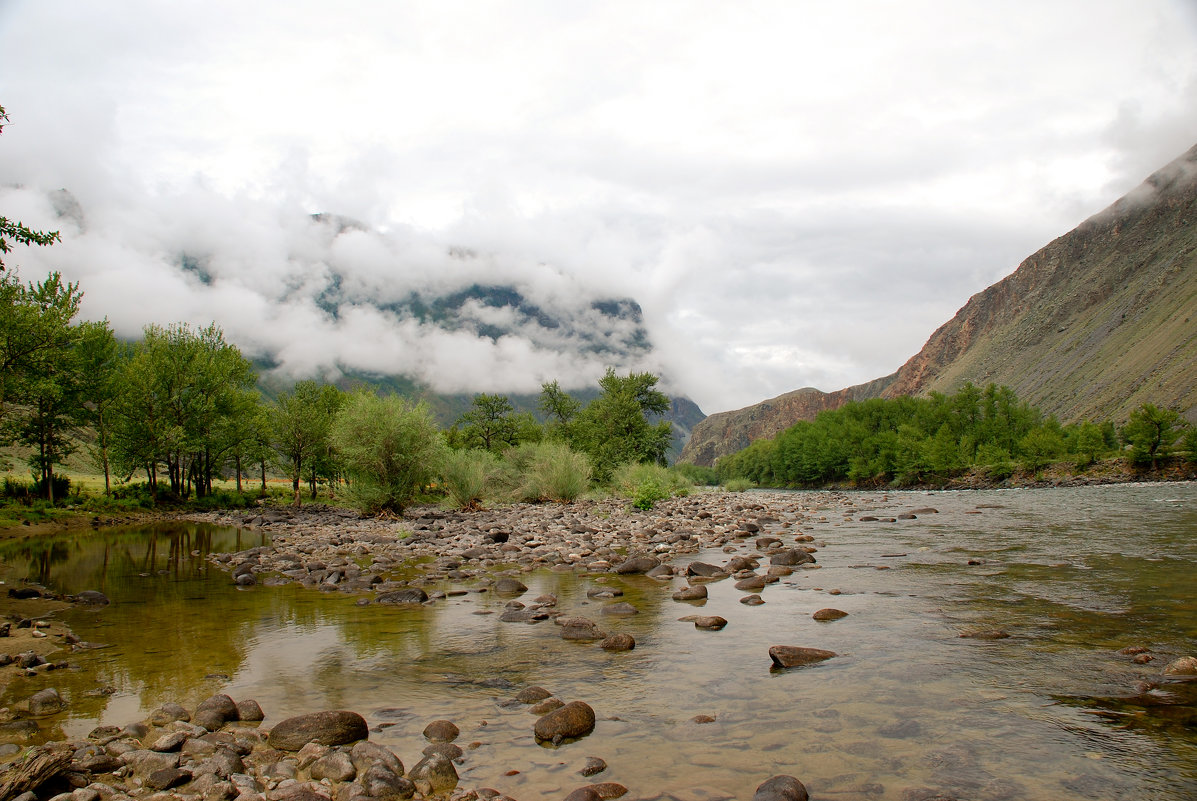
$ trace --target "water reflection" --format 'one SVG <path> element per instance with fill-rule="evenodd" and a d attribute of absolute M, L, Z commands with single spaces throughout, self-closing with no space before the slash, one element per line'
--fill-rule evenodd
<path fill-rule="evenodd" d="M 10 579 L 29 576 L 64 592 L 101 588 L 114 602 L 102 610 L 72 610 L 66 618 L 81 638 L 110 646 L 69 656 L 78 668 L 14 681 L 2 701 L 9 704 L 45 686 L 56 686 L 72 703 L 48 736 L 82 736 L 99 723 L 123 725 L 169 700 L 191 705 L 214 691 L 258 700 L 272 720 L 318 708 L 349 708 L 365 713 L 377 739 L 414 762 L 427 721 L 446 716 L 461 725 L 463 743 L 477 742 L 461 769 L 465 783 L 483 783 L 518 797 L 553 797 L 581 783 L 574 774 L 587 755 L 599 755 L 612 766 L 602 779 L 624 783 L 644 798 L 665 791 L 684 797 L 739 797 L 772 772 L 794 773 L 819 797 L 899 799 L 929 792 L 972 798 L 1080 798 L 1099 786 L 1103 797 L 1189 798 L 1197 787 L 1197 745 L 1190 694 L 1168 703 L 1134 689 L 1172 656 L 1197 651 L 1197 540 L 1197 486 L 1022 492 L 859 495 L 799 522 L 823 543 L 818 570 L 802 570 L 763 591 L 764 607 L 746 607 L 730 581 L 713 583 L 703 612 L 730 620 L 722 632 L 704 632 L 676 619 L 695 612 L 654 579 L 541 572 L 523 575 L 529 598 L 552 592 L 562 609 L 635 636 L 637 649 L 619 655 L 557 637 L 552 623 L 499 623 L 505 601 L 470 580 L 441 587 L 463 593 L 420 608 L 358 606 L 353 597 L 292 586 L 239 588 L 205 556 L 259 545 L 255 535 L 195 525 L 158 527 L 144 532 L 105 532 L 87 539 L 11 544 L 0 551 Z M 527 683 L 544 685 L 564 700 L 584 699 L 595 707 L 600 723 L 583 744 L 552 750 L 534 744 L 528 711 L 503 703 Z M 831 649 L 841 656 L 814 667 L 771 674 L 766 649 L 776 643 Z M 605 617 L 586 591 L 601 586 L 617 589 L 641 614 L 626 618 Z M 931 505 L 940 511 L 896 524 L 860 522 L 864 506 L 890 515 Z M 1150 648 L 1157 662 L 1139 666 L 1117 650 L 1132 643 Z M 1010 638 L 985 642 L 957 636 L 979 628 L 1008 630 Z M 835 623 L 815 623 L 810 614 L 828 605 L 850 613 Z M 696 557 L 717 563 L 728 555 L 714 551 Z"/>

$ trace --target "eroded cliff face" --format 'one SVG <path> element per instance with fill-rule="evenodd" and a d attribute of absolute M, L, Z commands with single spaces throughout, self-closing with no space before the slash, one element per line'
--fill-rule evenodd
<path fill-rule="evenodd" d="M 1082 420 L 1123 420 L 1144 401 L 1175 408 L 1197 423 L 1197 145 L 1119 201 L 1029 257 L 1011 275 L 969 299 L 963 308 L 931 336 L 924 348 L 891 376 L 829 394 L 806 388 L 737 411 L 714 414 L 696 427 L 681 459 L 707 465 L 761 437 L 771 437 L 792 424 L 852 400 L 954 391 L 964 383 L 1009 385 L 1020 398 L 1067 423 Z"/>

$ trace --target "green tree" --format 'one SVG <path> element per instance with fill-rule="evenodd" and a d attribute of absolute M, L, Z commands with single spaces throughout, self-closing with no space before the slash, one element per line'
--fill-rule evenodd
<path fill-rule="evenodd" d="M 1157 469 L 1159 457 L 1167 454 L 1170 448 L 1182 434 L 1183 420 L 1177 411 L 1145 403 L 1131 413 L 1128 421 L 1122 430 L 1122 438 L 1131 448 L 1131 457 L 1134 462 L 1141 464 L 1150 462 L 1152 470 Z"/>
<path fill-rule="evenodd" d="M 590 457 L 595 480 L 606 482 L 618 465 L 627 463 L 654 462 L 664 465 L 672 436 L 672 425 L 667 421 L 651 424 L 646 415 L 660 415 L 668 411 L 670 402 L 668 397 L 655 388 L 659 378 L 651 373 L 630 373 L 626 376 L 618 376 L 610 367 L 599 382 L 601 393 L 575 417 L 574 446 Z"/>
<path fill-rule="evenodd" d="M 349 397 L 333 423 L 330 434 L 333 445 L 344 461 L 349 482 L 348 494 L 363 512 L 372 514 L 388 511 L 400 514 L 437 475 L 446 445 L 425 403 L 414 404 L 396 395 L 381 397 L 364 390 Z"/>
<path fill-rule="evenodd" d="M 0 271 L 4 270 L 3 256 L 11 251 L 13 242 L 26 245 L 50 245 L 60 240 L 60 232 L 42 232 L 28 228 L 19 221 L 12 220 L 0 215 Z M 4 123 L 8 122 L 9 118 L 3 106 L 0 106 L 0 132 L 3 131 Z"/>
<path fill-rule="evenodd" d="M 519 426 L 514 416 L 514 408 L 506 395 L 481 393 L 474 396 L 471 408 L 459 418 L 458 424 L 462 426 L 461 432 L 468 447 L 480 448 L 492 452 L 499 452 L 518 443 Z"/>
<path fill-rule="evenodd" d="M 111 451 L 113 420 L 113 408 L 118 399 L 120 387 L 116 380 L 119 368 L 120 350 L 107 320 L 97 322 L 85 322 L 81 324 L 81 333 L 78 349 L 82 372 L 82 389 L 84 420 L 95 435 L 87 449 L 92 463 L 104 473 L 106 496 L 111 494 Z"/>
<path fill-rule="evenodd" d="M 309 460 L 314 460 L 326 452 L 329 442 L 328 437 L 334 418 L 332 409 L 321 386 L 314 381 L 299 381 L 291 392 L 281 393 L 276 400 L 272 412 L 272 426 L 275 447 L 292 480 L 293 502 L 297 508 L 300 504 L 300 484 L 304 476 L 304 469 Z"/>
<path fill-rule="evenodd" d="M 581 408 L 581 403 L 562 390 L 556 380 L 554 381 L 543 383 L 538 401 L 538 409 L 546 415 L 545 433 L 548 438 L 569 441 L 571 436 L 571 423 Z"/>

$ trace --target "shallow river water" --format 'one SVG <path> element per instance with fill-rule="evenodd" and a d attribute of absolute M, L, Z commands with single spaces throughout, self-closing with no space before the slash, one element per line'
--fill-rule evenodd
<path fill-rule="evenodd" d="M 554 592 L 562 608 L 636 637 L 636 649 L 621 654 L 558 638 L 553 622 L 499 623 L 504 601 L 467 582 L 443 586 L 468 592 L 413 609 L 357 605 L 354 597 L 293 586 L 237 588 L 204 555 L 259 545 L 261 533 L 181 524 L 0 548 L 1 578 L 11 585 L 27 578 L 64 593 L 99 588 L 113 603 L 99 610 L 74 609 L 60 615 L 82 640 L 109 646 L 68 655 L 73 668 L 14 679 L 0 701 L 8 706 L 49 685 L 69 699 L 69 712 L 43 724 L 46 739 L 84 736 L 98 724 L 129 724 L 169 700 L 189 706 L 216 692 L 259 701 L 268 726 L 293 714 L 331 708 L 352 709 L 367 717 L 372 739 L 390 747 L 409 766 L 419 760 L 424 726 L 436 717 L 456 721 L 468 750 L 459 770 L 465 787 L 493 787 L 519 799 L 557 798 L 589 781 L 616 781 L 631 789 L 627 798 L 748 799 L 757 783 L 778 772 L 799 776 L 815 799 L 1161 799 L 1197 798 L 1197 683 L 1165 682 L 1146 692 L 1138 683 L 1159 681 L 1165 663 L 1197 650 L 1197 483 L 1036 490 L 845 494 L 849 507 L 831 504 L 822 518 L 798 526 L 817 539 L 819 569 L 800 570 L 763 590 L 764 606 L 744 606 L 730 579 L 709 584 L 710 598 L 702 608 L 670 600 L 670 585 L 642 576 L 599 576 L 547 571 L 521 575 L 531 597 Z M 527 708 L 504 705 L 520 687 L 541 684 L 563 700 L 586 700 L 599 721 L 592 735 L 556 748 L 536 745 Z M 830 649 L 840 656 L 811 667 L 771 672 L 768 648 L 776 643 Z M 587 602 L 586 591 L 602 582 L 620 589 L 641 614 L 628 618 L 599 617 L 602 601 Z M 723 631 L 701 631 L 677 618 L 698 612 L 727 618 Z M 603 758 L 609 769 L 588 781 L 577 774 L 589 755 Z M 896 522 L 860 521 L 861 516 L 892 517 L 922 506 L 939 510 Z M 812 620 L 812 612 L 831 605 L 849 616 L 829 624 Z M 1155 660 L 1139 665 L 1119 649 L 1146 646 Z M 998 628 L 1011 636 L 994 640 L 959 636 Z M 692 557 L 719 564 L 729 554 L 711 550 Z"/>

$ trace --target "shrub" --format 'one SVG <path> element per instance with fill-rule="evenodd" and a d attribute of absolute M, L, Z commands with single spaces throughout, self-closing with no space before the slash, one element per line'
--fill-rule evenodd
<path fill-rule="evenodd" d="M 649 463 L 623 464 L 615 470 L 612 480 L 612 488 L 615 493 L 632 499 L 634 507 L 645 510 L 653 508 L 656 502 L 677 495 L 689 494 L 690 482 L 680 471 Z"/>
<path fill-rule="evenodd" d="M 691 484 L 698 486 L 716 486 L 720 483 L 715 469 L 711 467 L 704 467 L 689 463 L 677 463 L 673 468 L 688 479 Z"/>
<path fill-rule="evenodd" d="M 463 509 L 478 508 L 491 489 L 500 466 L 499 458 L 489 451 L 473 449 L 448 450 L 443 457 L 440 474 L 447 501 L 452 506 Z"/>
<path fill-rule="evenodd" d="M 350 479 L 348 497 L 365 513 L 373 514 L 383 511 L 402 512 L 439 471 L 445 445 L 425 403 L 414 404 L 396 395 L 381 397 L 362 391 L 348 399 L 333 422 L 329 438 L 343 459 Z"/>
<path fill-rule="evenodd" d="M 726 481 L 722 487 L 729 492 L 743 492 L 756 486 L 749 479 L 743 478 L 733 478 Z"/>
<path fill-rule="evenodd" d="M 523 444 L 506 452 L 501 479 L 511 500 L 532 502 L 541 501 L 573 502 L 588 489 L 591 473 L 591 464 L 587 455 L 572 450 L 566 443 L 554 440 L 546 440 L 539 442 Z"/>

